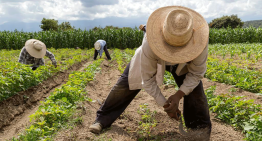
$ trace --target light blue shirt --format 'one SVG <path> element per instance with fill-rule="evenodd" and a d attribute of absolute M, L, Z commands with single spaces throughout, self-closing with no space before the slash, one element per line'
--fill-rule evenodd
<path fill-rule="evenodd" d="M 99 50 L 97 50 L 101 58 L 105 45 L 106 45 L 106 41 L 102 40 L 98 40 L 95 42 L 99 42 L 101 45 L 101 49 Z"/>

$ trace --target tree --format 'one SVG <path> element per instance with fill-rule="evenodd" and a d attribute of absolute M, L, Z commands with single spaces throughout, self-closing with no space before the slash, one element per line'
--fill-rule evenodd
<path fill-rule="evenodd" d="M 99 27 L 96 26 L 91 30 L 95 31 L 103 29 L 103 28 L 99 26 Z"/>
<path fill-rule="evenodd" d="M 244 23 L 245 22 L 242 22 L 240 18 L 237 17 L 237 15 L 233 15 L 229 16 L 222 16 L 221 18 L 217 18 L 213 20 L 209 23 L 209 27 L 212 28 L 225 28 L 229 27 L 233 28 L 242 27 Z"/>
<path fill-rule="evenodd" d="M 254 20 L 252 21 L 248 21 L 244 22 L 243 28 L 246 28 L 251 26 L 257 28 L 262 27 L 262 20 Z"/>
<path fill-rule="evenodd" d="M 119 29 L 119 27 L 111 25 L 110 26 L 106 26 L 105 29 Z"/>
<path fill-rule="evenodd" d="M 58 29 L 58 21 L 53 19 L 49 19 L 43 18 L 41 22 L 42 25 L 39 26 L 41 27 L 43 31 L 52 30 L 53 30 L 57 31 Z"/>
<path fill-rule="evenodd" d="M 60 29 L 64 31 L 68 30 L 72 30 L 76 27 L 73 26 L 73 28 L 69 22 L 63 22 L 59 25 L 59 29 Z"/>

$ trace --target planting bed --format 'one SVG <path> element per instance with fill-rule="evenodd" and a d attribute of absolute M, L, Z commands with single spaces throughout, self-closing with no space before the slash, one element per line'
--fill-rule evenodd
<path fill-rule="evenodd" d="M 38 108 L 39 104 L 38 100 L 44 100 L 53 87 L 58 87 L 66 80 L 69 73 L 65 72 L 50 78 L 45 82 L 35 87 L 29 89 L 21 94 L 12 97 L 5 101 L 2 109 L 9 109 L 7 110 L 2 110 L 3 115 L 9 118 L 1 117 L 2 128 L 0 134 L 0 140 L 16 138 L 24 133 L 26 127 L 31 124 L 30 129 L 26 129 L 27 133 L 40 130 L 46 130 L 40 135 L 44 138 L 37 138 L 39 139 L 68 141 L 75 140 L 155 140 L 195 140 L 195 138 L 183 136 L 179 131 L 179 122 L 169 118 L 163 110 L 163 108 L 158 106 L 153 98 L 143 90 L 138 94 L 125 111 L 113 124 L 110 128 L 103 130 L 101 134 L 97 135 L 89 132 L 88 128 L 95 120 L 97 110 L 105 100 L 109 92 L 117 81 L 134 52 L 134 50 L 127 49 L 123 51 L 115 49 L 111 55 L 114 60 L 110 61 L 104 60 L 102 63 L 100 72 L 95 74 L 96 70 L 92 70 L 84 76 L 95 75 L 95 79 L 87 83 L 85 90 L 80 82 L 87 77 L 83 78 L 81 72 L 93 62 L 82 64 L 81 68 L 77 67 L 78 71 L 73 74 L 80 75 L 73 80 L 77 80 L 74 82 L 70 82 L 73 91 L 83 92 L 85 97 L 83 101 L 72 102 L 74 106 L 68 105 L 77 109 L 73 115 L 74 120 L 74 124 L 67 125 L 65 122 L 71 123 L 70 118 L 65 120 L 52 123 L 60 126 L 51 127 L 44 122 L 51 122 L 42 118 L 49 117 L 44 115 L 46 111 L 41 110 L 37 113 L 33 114 Z M 211 141 L 222 140 L 243 140 L 246 136 L 250 140 L 254 140 L 259 136 L 261 131 L 259 117 L 262 113 L 260 108 L 254 108 L 256 104 L 261 106 L 262 98 L 259 93 L 261 84 L 259 80 L 261 75 L 255 72 L 253 73 L 252 78 L 247 78 L 251 75 L 245 75 L 245 67 L 233 68 L 229 65 L 220 63 L 222 58 L 217 57 L 220 61 L 215 65 L 216 61 L 209 57 L 208 64 L 208 68 L 206 76 L 213 80 L 212 81 L 206 78 L 203 79 L 204 88 L 207 92 L 209 102 L 211 109 L 214 113 L 210 112 L 212 124 Z M 177 88 L 170 74 L 166 74 L 164 82 L 166 85 L 161 86 L 161 90 L 166 98 L 175 93 Z M 40 118 L 35 119 L 34 126 L 29 121 L 29 117 L 32 113 L 35 117 L 40 116 Z M 70 99 L 62 97 L 62 102 L 68 103 Z M 215 91 L 210 94 L 210 87 L 216 86 Z M 183 112 L 182 108 L 183 100 L 181 100 L 179 108 Z M 252 101 L 245 104 L 246 100 L 254 99 L 254 105 Z M 219 96 L 226 99 L 217 101 Z M 240 99 L 233 96 L 246 96 Z M 261 71 L 259 67 L 253 70 L 255 71 Z M 233 82 L 237 82 L 236 87 L 233 87 Z M 70 94 L 71 89 L 69 88 L 66 94 Z M 62 93 L 58 89 L 55 93 L 56 94 Z M 236 80 L 241 77 L 246 80 Z M 247 84 L 253 86 L 248 88 Z M 31 135 L 38 135 L 36 132 Z M 250 69 L 247 73 L 251 74 Z M 49 132 L 55 132 L 50 135 Z M 232 85 L 224 84 L 225 82 Z M 56 115 L 51 118 L 56 118 Z M 225 72 L 217 73 L 221 71 Z"/>
<path fill-rule="evenodd" d="M 176 121 L 169 118 L 163 110 L 163 108 L 158 106 L 153 98 L 144 91 L 142 90 L 131 103 L 122 115 L 113 124 L 109 129 L 103 130 L 101 134 L 97 135 L 89 132 L 88 128 L 94 121 L 96 116 L 96 112 L 100 105 L 106 98 L 106 97 L 113 86 L 117 81 L 121 74 L 117 68 L 117 63 L 113 61 L 114 62 L 109 62 L 109 67 L 103 66 L 101 72 L 96 75 L 96 79 L 87 85 L 86 89 L 89 93 L 89 97 L 96 102 L 85 102 L 84 104 L 85 110 L 81 109 L 82 113 L 82 123 L 78 125 L 73 129 L 66 129 L 61 132 L 59 132 L 55 140 L 61 141 L 78 140 L 129 140 L 188 140 L 189 138 L 182 136 L 179 132 L 178 125 L 179 127 L 179 122 Z M 211 135 L 211 140 L 215 141 L 222 140 L 240 140 L 244 138 L 243 134 L 239 131 L 234 130 L 231 126 L 224 123 L 218 119 L 215 118 L 215 114 L 211 114 L 211 118 L 213 127 Z M 151 115 L 155 121 L 150 125 L 142 127 L 139 123 L 142 121 L 142 115 Z M 161 89 L 166 98 L 168 97 L 176 91 L 173 86 L 162 86 Z M 204 80 L 205 89 L 207 86 L 219 84 L 219 83 Z M 229 86 L 225 85 L 218 89 L 224 89 Z M 182 100 L 179 107 L 182 112 Z M 146 109 L 150 110 L 146 113 L 142 111 Z M 152 125 L 156 122 L 156 127 Z M 148 126 L 152 129 L 147 129 Z M 215 92 L 219 94 L 219 91 Z M 150 130 L 150 133 L 146 132 Z"/>
<path fill-rule="evenodd" d="M 59 87 L 67 81 L 70 72 L 78 70 L 87 63 L 87 60 L 80 62 L 71 66 L 68 70 L 59 73 L 49 78 L 40 84 L 36 86 L 30 88 L 25 91 L 21 91 L 16 95 L 0 103 L 0 140 L 11 138 L 16 134 L 24 130 L 25 127 L 29 125 L 29 116 L 35 112 L 39 106 L 40 104 L 39 100 L 44 100 L 54 89 Z"/>

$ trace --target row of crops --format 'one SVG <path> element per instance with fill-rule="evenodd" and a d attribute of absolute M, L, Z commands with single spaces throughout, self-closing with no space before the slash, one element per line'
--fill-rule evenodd
<path fill-rule="evenodd" d="M 0 50 L 0 102 L 14 95 L 18 92 L 28 89 L 29 87 L 37 85 L 51 76 L 56 74 L 57 72 L 66 70 L 67 69 L 74 64 L 78 63 L 89 58 L 93 55 L 93 50 L 85 50 L 65 49 L 52 49 L 48 50 L 50 51 L 54 54 L 58 64 L 57 68 L 54 67 L 49 59 L 45 57 L 46 62 L 46 66 L 40 66 L 37 70 L 33 71 L 32 72 L 31 68 L 26 65 L 19 63 L 18 62 L 18 61 L 20 50 L 14 50 L 10 51 L 4 50 Z"/>
<path fill-rule="evenodd" d="M 45 100 L 35 113 L 30 116 L 31 125 L 28 127 L 16 137 L 11 138 L 13 141 L 36 140 L 52 140 L 60 129 L 72 127 L 83 120 L 78 115 L 77 110 L 81 105 L 82 102 L 87 101 L 92 102 L 93 100 L 89 98 L 88 93 L 85 89 L 87 83 L 93 80 L 95 76 L 100 70 L 100 65 L 103 60 L 99 59 L 90 64 L 82 71 L 78 71 L 72 72 L 69 76 L 67 83 L 62 85 L 60 88 L 56 88 L 54 92 L 51 93 L 49 97 L 45 99 Z M 124 51 L 118 50 L 120 49 L 115 49 L 111 55 L 113 60 L 116 60 L 119 70 L 122 71 L 124 70 L 126 65 L 131 59 L 134 50 L 128 49 Z"/>
<path fill-rule="evenodd" d="M 56 88 L 54 92 L 51 93 L 49 97 L 45 100 L 35 113 L 30 116 L 32 123 L 24 132 L 19 134 L 18 137 L 12 139 L 12 141 L 30 141 L 47 140 L 51 140 L 58 131 L 59 129 L 69 127 L 82 121 L 80 117 L 78 117 L 77 108 L 79 108 L 81 102 L 86 101 L 92 101 L 92 99 L 88 98 L 88 94 L 85 90 L 87 83 L 93 80 L 95 75 L 99 70 L 99 66 L 103 60 L 99 60 L 95 61 L 82 71 L 78 71 L 72 72 L 69 76 L 67 83 L 62 85 L 60 88 Z"/>
<path fill-rule="evenodd" d="M 256 52 L 261 52 L 262 44 L 231 44 L 227 46 L 221 44 L 209 45 L 209 54 L 213 57 L 208 57 L 207 64 L 207 71 L 205 77 L 218 82 L 229 84 L 234 86 L 251 92 L 258 93 L 262 93 L 262 74 L 261 72 L 262 68 L 261 64 L 262 60 L 261 55 Z M 131 60 L 131 58 L 135 52 L 135 50 L 127 49 L 122 53 L 119 49 L 115 49 L 113 57 L 117 59 L 118 65 L 118 69 L 123 72 L 127 63 Z M 242 65 L 243 61 L 242 59 L 240 63 L 231 63 L 234 61 L 230 61 L 221 59 L 223 54 L 228 55 L 233 51 L 237 53 L 232 57 L 246 56 L 250 56 L 245 52 L 249 52 L 252 57 L 256 63 L 261 65 L 255 69 L 250 68 L 250 64 L 254 64 L 253 63 L 252 59 L 246 60 L 246 65 Z M 170 81 L 166 83 L 171 83 Z M 242 57 L 245 58 L 247 57 Z M 164 80 L 167 81 L 169 80 Z"/>
<path fill-rule="evenodd" d="M 259 55 L 261 44 L 233 44 L 225 45 L 219 44 L 209 45 L 209 54 L 207 72 L 205 77 L 209 78 L 214 81 L 218 81 L 223 83 L 227 83 L 254 93 L 262 93 L 262 86 L 261 65 L 262 59 Z M 12 140 L 42 140 L 50 138 L 59 129 L 66 125 L 69 118 L 72 118 L 73 112 L 77 105 L 78 101 L 86 100 L 90 100 L 83 89 L 88 81 L 92 80 L 101 60 L 99 60 L 88 69 L 83 72 L 75 72 L 71 74 L 67 84 L 56 90 L 50 98 L 46 99 L 44 103 L 32 117 L 33 124 L 22 134 L 18 138 Z M 25 65 L 17 63 L 17 59 L 20 51 L 16 50 L 9 51 L 3 50 L 0 51 L 0 76 L 4 79 L 2 79 L 0 88 L 5 88 L 12 87 L 8 90 L 12 91 L 16 87 L 18 91 L 28 88 L 22 83 L 23 79 L 25 82 L 29 77 L 30 81 L 39 80 L 34 85 L 44 80 L 41 77 L 45 78 L 46 74 L 50 76 L 56 72 L 66 69 L 71 65 L 75 63 L 88 58 L 93 54 L 93 50 L 55 49 L 49 50 L 54 53 L 59 63 L 58 68 L 54 68 L 51 64 L 51 62 L 47 62 L 47 66 L 43 66 L 34 72 Z M 241 100 L 242 97 L 237 97 L 229 94 L 218 96 L 213 95 L 214 88 L 212 88 L 207 90 L 207 97 L 209 102 L 210 110 L 218 114 L 217 118 L 221 119 L 228 123 L 232 124 L 235 128 L 243 130 L 246 135 L 247 140 L 261 140 L 262 128 L 261 105 L 255 105 L 252 100 L 249 101 Z M 118 69 L 123 72 L 127 63 L 131 60 L 131 58 L 135 51 L 134 49 L 126 49 L 123 51 L 115 49 L 111 59 L 115 59 L 118 64 Z M 225 59 L 230 58 L 234 60 L 245 60 L 248 65 L 254 63 L 261 66 L 253 70 L 240 64 L 233 64 Z M 173 77 L 167 74 L 165 76 L 165 83 L 175 84 Z M 1 95 L 4 99 L 16 93 L 15 91 L 13 94 L 7 93 Z M 28 76 L 35 73 L 37 77 L 33 76 Z M 81 78 L 88 78 L 87 80 Z"/>
<path fill-rule="evenodd" d="M 262 65 L 261 67 L 262 57 L 261 53 L 262 47 L 262 43 L 257 43 L 255 44 L 231 44 L 225 45 L 219 44 L 209 45 L 209 57 L 207 63 L 207 71 L 205 75 L 209 79 L 223 83 L 230 84 L 248 91 L 256 93 L 262 93 Z"/>
<path fill-rule="evenodd" d="M 73 48 L 77 47 L 91 49 L 95 41 L 99 39 L 103 39 L 107 41 L 108 48 L 117 48 L 121 49 L 130 48 L 134 48 L 140 46 L 142 41 L 143 32 L 138 30 L 137 28 L 133 29 L 129 28 L 119 29 L 115 29 L 105 28 L 107 29 L 87 30 L 57 31 L 59 32 L 53 31 L 29 32 L 24 32 L 14 31 L 16 32 L 4 31 L 0 32 L 0 49 L 21 49 L 24 45 L 27 40 L 32 38 L 40 40 L 45 43 L 47 47 L 53 47 L 57 49 L 60 48 Z M 210 33 L 209 42 L 211 44 L 219 43 L 223 44 L 234 43 L 262 43 L 262 28 L 255 28 L 249 27 L 251 28 L 237 28 L 233 29 L 229 28 L 225 29 L 210 29 Z"/>

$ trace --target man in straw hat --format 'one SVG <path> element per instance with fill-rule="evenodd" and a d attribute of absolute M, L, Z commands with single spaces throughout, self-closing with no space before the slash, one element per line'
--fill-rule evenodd
<path fill-rule="evenodd" d="M 20 54 L 18 62 L 24 64 L 31 64 L 32 66 L 31 65 L 32 70 L 38 69 L 37 68 L 41 65 L 45 65 L 43 57 L 45 56 L 49 57 L 52 62 L 52 63 L 56 68 L 57 66 L 57 64 L 55 58 L 53 54 L 47 50 L 46 51 L 46 47 L 44 43 L 38 40 L 34 39 L 30 39 L 26 41 L 25 45 L 22 49 L 20 53 Z"/>
<path fill-rule="evenodd" d="M 207 23 L 201 15 L 193 10 L 182 6 L 170 6 L 160 8 L 153 12 L 150 16 L 147 23 L 147 30 L 141 46 L 136 50 L 135 54 L 116 84 L 111 90 L 104 103 L 97 112 L 97 117 L 94 123 L 89 128 L 91 132 L 98 133 L 103 129 L 109 127 L 122 113 L 142 88 L 155 99 L 158 105 L 164 107 L 164 111 L 172 118 L 179 120 L 178 116 L 180 112 L 178 108 L 180 100 L 184 96 L 183 115 L 186 127 L 194 130 L 199 128 L 208 129 L 208 137 L 210 136 L 211 128 L 211 124 L 208 105 L 201 80 L 203 78 L 206 71 L 206 65 L 208 50 L 209 28 Z M 165 70 L 171 72 L 176 82 L 179 87 L 178 91 L 167 99 L 162 94 L 158 85 L 162 85 Z"/>
<path fill-rule="evenodd" d="M 146 25 L 140 25 L 139 28 L 142 32 L 143 30 L 144 35 L 146 32 Z"/>
<path fill-rule="evenodd" d="M 95 61 L 99 53 L 101 59 L 102 55 L 102 54 L 104 50 L 106 55 L 108 59 L 108 60 L 112 60 L 111 59 L 110 55 L 107 49 L 106 41 L 102 40 L 97 40 L 94 45 L 95 49 L 94 55 L 94 59 Z"/>

